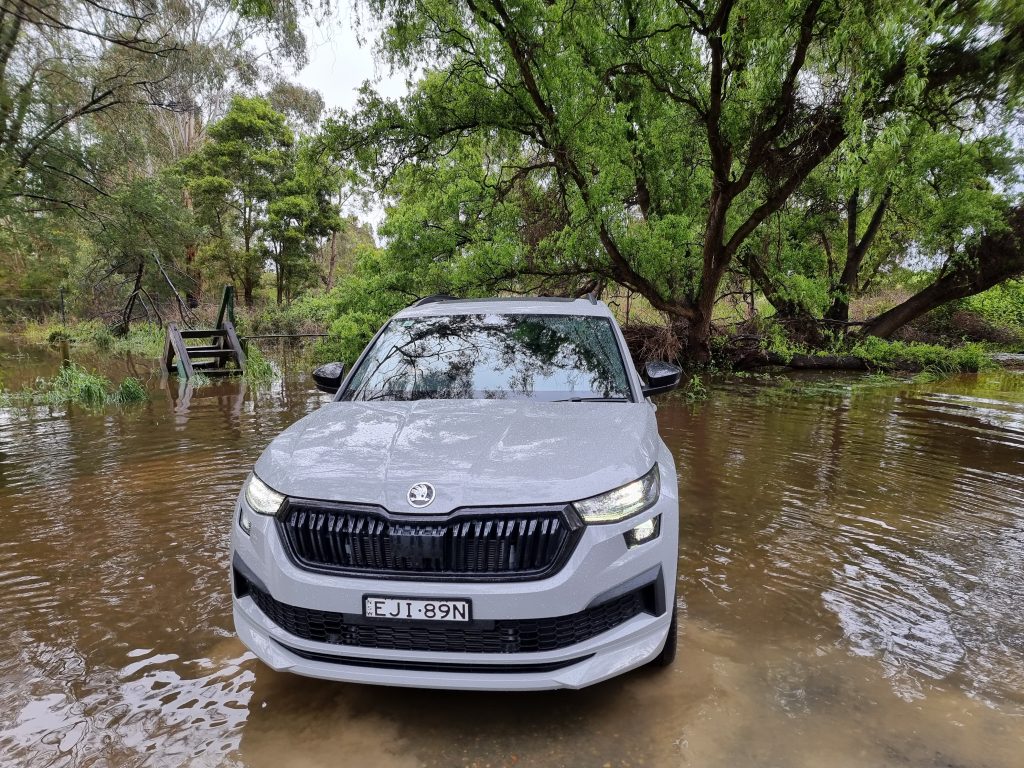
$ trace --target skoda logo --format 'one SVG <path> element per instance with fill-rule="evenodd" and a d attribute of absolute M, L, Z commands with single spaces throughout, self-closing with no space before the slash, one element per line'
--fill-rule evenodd
<path fill-rule="evenodd" d="M 435 492 L 434 487 L 430 484 L 423 481 L 412 486 L 408 492 L 408 501 L 411 506 L 421 508 L 428 506 L 434 500 Z"/>

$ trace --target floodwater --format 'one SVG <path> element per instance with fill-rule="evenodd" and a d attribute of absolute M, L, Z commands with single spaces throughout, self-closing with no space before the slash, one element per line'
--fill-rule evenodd
<path fill-rule="evenodd" d="M 1024 374 L 965 376 L 939 383 L 861 387 L 855 378 L 823 386 L 750 378 L 719 384 L 703 405 L 661 404 L 658 420 L 681 468 L 682 523 L 678 589 L 680 649 L 673 669 L 643 670 L 586 690 L 525 694 L 434 692 L 328 683 L 272 672 L 244 650 L 231 631 L 227 541 L 234 495 L 255 457 L 277 432 L 324 401 L 292 358 L 281 356 L 284 381 L 255 390 L 236 382 L 217 383 L 183 398 L 148 362 L 124 358 L 103 364 L 112 380 L 134 373 L 149 382 L 151 402 L 123 409 L 7 408 L 0 415 L 0 764 L 15 766 L 354 766 L 685 766 L 716 767 L 1022 766 L 1024 757 Z M 54 354 L 16 346 L 0 340 L 0 375 L 9 389 L 55 368 Z"/>

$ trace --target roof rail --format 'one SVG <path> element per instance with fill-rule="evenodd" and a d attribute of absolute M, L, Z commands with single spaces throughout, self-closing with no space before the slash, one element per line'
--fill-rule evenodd
<path fill-rule="evenodd" d="M 434 294 L 419 299 L 410 305 L 410 306 L 414 307 L 432 303 L 453 300 L 458 300 L 458 297 L 447 294 Z"/>

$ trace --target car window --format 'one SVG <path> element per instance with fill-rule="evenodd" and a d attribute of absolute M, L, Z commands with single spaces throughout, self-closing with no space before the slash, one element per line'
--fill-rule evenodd
<path fill-rule="evenodd" d="M 358 367 L 341 398 L 345 400 L 486 399 L 532 399 L 541 400 L 594 399 L 632 400 L 624 363 L 610 320 L 604 317 L 515 314 L 477 314 L 395 319 L 383 330 Z"/>

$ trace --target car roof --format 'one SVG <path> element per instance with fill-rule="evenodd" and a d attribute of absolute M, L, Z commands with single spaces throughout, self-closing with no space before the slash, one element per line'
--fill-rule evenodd
<path fill-rule="evenodd" d="M 539 314 L 612 317 L 611 313 L 605 302 L 582 298 L 577 299 L 553 297 L 500 297 L 476 299 L 462 299 L 447 297 L 429 297 L 395 314 L 395 317 L 420 317 L 475 314 Z"/>

